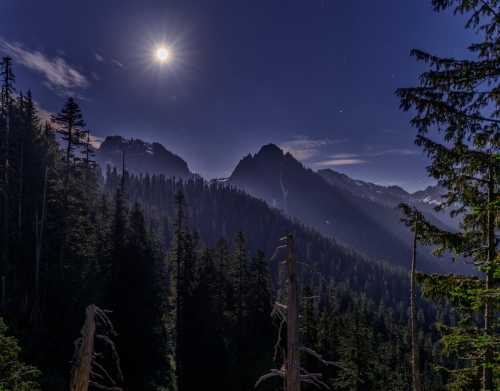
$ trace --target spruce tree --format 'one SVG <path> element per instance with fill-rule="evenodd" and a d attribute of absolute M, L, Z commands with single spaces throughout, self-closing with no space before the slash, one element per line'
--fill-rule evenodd
<path fill-rule="evenodd" d="M 64 149 L 64 167 L 62 197 L 60 201 L 62 209 L 62 217 L 59 259 L 59 277 L 62 282 L 65 277 L 65 269 L 64 260 L 68 258 L 68 254 L 65 254 L 69 246 L 78 243 L 73 241 L 78 234 L 75 230 L 78 230 L 80 221 L 73 221 L 78 214 L 85 209 L 85 205 L 82 205 L 83 197 L 89 190 L 81 188 L 86 184 L 81 181 L 75 170 L 78 159 L 75 155 L 75 149 L 82 147 L 83 137 L 83 132 L 82 128 L 85 124 L 81 110 L 74 98 L 69 97 L 66 102 L 60 113 L 53 115 L 51 119 L 52 123 L 56 126 L 56 132 L 60 135 L 62 140 L 65 144 Z"/>
<path fill-rule="evenodd" d="M 462 313 L 461 321 L 457 325 L 443 328 L 443 345 L 448 352 L 466 359 L 468 364 L 451 372 L 450 387 L 470 387 L 477 372 L 481 371 L 482 390 L 493 390 L 499 386 L 500 358 L 500 340 L 498 334 L 498 280 L 500 276 L 497 230 L 499 226 L 498 212 L 499 203 L 498 192 L 500 173 L 500 109 L 498 105 L 498 84 L 500 76 L 498 45 L 500 41 L 500 6 L 497 0 L 432 0 L 434 7 L 437 11 L 451 9 L 467 18 L 466 27 L 476 31 L 481 40 L 469 47 L 470 56 L 465 59 L 445 58 L 414 49 L 411 54 L 429 67 L 420 77 L 420 86 L 397 90 L 403 110 L 414 110 L 415 114 L 410 122 L 417 130 L 416 144 L 422 147 L 432 161 L 427 171 L 446 191 L 441 207 L 452 208 L 452 215 L 462 217 L 460 232 L 447 232 L 426 221 L 421 221 L 420 242 L 437 246 L 435 253 L 440 256 L 450 250 L 455 256 L 470 258 L 483 278 L 456 275 L 440 276 L 421 276 L 425 294 L 434 298 L 444 297 L 451 301 Z M 416 217 L 414 211 L 409 209 L 409 219 Z"/>
<path fill-rule="evenodd" d="M 82 146 L 85 140 L 85 132 L 83 128 L 85 124 L 81 110 L 78 104 L 73 97 L 69 97 L 66 102 L 60 113 L 52 116 L 52 121 L 56 128 L 56 132 L 61 135 L 62 140 L 65 142 L 65 162 L 66 166 L 65 181 L 65 186 L 67 186 L 67 182 L 69 177 L 71 165 L 75 159 L 74 150 Z"/>

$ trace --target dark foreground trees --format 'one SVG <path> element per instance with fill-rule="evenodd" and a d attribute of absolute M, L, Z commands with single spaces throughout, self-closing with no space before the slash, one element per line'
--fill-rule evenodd
<path fill-rule="evenodd" d="M 176 357 L 187 383 L 182 389 L 190 389 L 198 384 L 197 374 L 206 373 L 204 384 L 229 389 L 253 389 L 256 380 L 271 368 L 279 368 L 283 361 L 281 348 L 274 350 L 280 322 L 270 323 L 271 308 L 277 294 L 278 260 L 271 262 L 266 254 L 272 254 L 283 231 L 296 231 L 297 259 L 301 296 L 310 298 L 303 304 L 300 335 L 303 340 L 326 360 L 336 362 L 348 371 L 341 371 L 338 366 L 325 366 L 312 356 L 303 355 L 305 367 L 312 373 L 322 372 L 325 383 L 335 390 L 407 390 L 410 384 L 409 337 L 406 326 L 408 306 L 407 295 L 409 285 L 404 274 L 353 256 L 337 245 L 290 221 L 261 202 L 233 188 L 196 180 L 180 183 L 170 177 L 128 175 L 126 187 L 129 199 L 142 205 L 150 225 L 167 238 L 170 248 L 171 306 L 174 318 L 178 302 L 175 295 L 186 294 L 180 303 L 181 323 L 185 324 L 171 341 L 181 343 L 180 352 Z M 417 343 L 421 348 L 422 372 L 428 389 L 442 389 L 440 374 L 433 374 L 427 363 L 431 362 L 434 335 L 423 324 L 437 315 L 425 304 L 418 309 Z M 110 169 L 105 186 L 111 194 L 120 185 L 120 173 Z M 259 383 L 259 389 L 274 389 L 282 385 L 282 380 L 273 379 L 268 383 Z M 281 342 L 286 347 L 286 337 L 283 330 Z M 185 276 L 177 281 L 176 274 Z M 264 248 L 266 252 L 259 252 L 257 248 Z"/>
<path fill-rule="evenodd" d="M 34 367 L 26 364 L 21 360 L 20 355 L 21 349 L 18 342 L 14 337 L 7 335 L 8 329 L 0 317 L 0 391 L 37 391 L 40 389 L 37 381 L 41 373 Z"/>
<path fill-rule="evenodd" d="M 73 344 L 79 333 L 86 307 L 92 303 L 114 311 L 111 317 L 118 333 L 118 352 L 128 373 L 122 386 L 129 389 L 153 389 L 168 388 L 173 384 L 166 329 L 166 269 L 163 253 L 150 234 L 139 207 L 135 207 L 120 193 L 114 198 L 101 192 L 99 171 L 91 159 L 88 131 L 84 127 L 83 115 L 75 99 L 68 98 L 61 112 L 53 117 L 53 124 L 41 124 L 30 93 L 13 96 L 14 80 L 10 59 L 2 61 L 2 97 L 0 109 L 1 170 L 2 178 L 0 183 L 2 228 L 0 268 L 0 313 L 24 347 L 25 359 L 38 365 L 42 371 L 40 381 L 44 389 L 61 390 L 68 388 Z M 22 384 L 24 375 L 20 371 L 16 382 Z M 8 391 L 19 390 L 9 383 Z M 0 374 L 0 380 L 5 372 L 5 368 Z"/>
<path fill-rule="evenodd" d="M 439 325 L 443 335 L 442 344 L 445 352 L 459 361 L 453 361 L 454 365 L 443 369 L 447 375 L 449 389 L 471 389 L 496 390 L 500 385 L 499 285 L 500 273 L 500 259 L 498 249 L 500 162 L 500 110 L 499 106 L 500 56 L 500 3 L 489 0 L 432 0 L 436 11 L 452 9 L 459 14 L 466 15 L 467 27 L 477 30 L 480 41 L 469 46 L 470 55 L 466 59 L 444 58 L 415 49 L 411 54 L 429 67 L 420 77 L 420 86 L 398 89 L 403 110 L 416 110 L 411 122 L 418 130 L 416 143 L 423 148 L 432 161 L 427 171 L 447 190 L 441 206 L 452 209 L 454 215 L 461 216 L 462 222 L 460 232 L 447 232 L 425 221 L 419 223 L 419 238 L 422 243 L 435 246 L 436 255 L 451 252 L 470 261 L 478 269 L 478 277 L 454 275 L 420 275 L 424 294 L 436 300 L 442 300 L 455 306 L 459 314 L 457 322 Z M 406 206 L 410 224 L 414 224 L 418 213 Z"/>

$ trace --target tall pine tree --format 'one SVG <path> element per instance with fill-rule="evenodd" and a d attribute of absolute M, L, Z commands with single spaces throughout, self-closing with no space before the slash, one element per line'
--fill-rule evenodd
<path fill-rule="evenodd" d="M 451 8 L 457 13 L 465 15 L 467 19 L 466 27 L 474 29 L 481 40 L 469 47 L 470 56 L 466 59 L 444 58 L 414 49 L 411 54 L 429 67 L 420 77 L 420 86 L 397 90 L 403 110 L 414 110 L 415 114 L 410 122 L 418 131 L 416 143 L 423 148 L 432 161 L 428 171 L 447 192 L 441 206 L 453 209 L 452 215 L 462 215 L 461 232 L 447 232 L 426 221 L 420 223 L 419 235 L 422 242 L 438 246 L 435 252 L 438 256 L 450 250 L 457 256 L 470 258 L 482 274 L 482 278 L 455 275 L 443 276 L 421 276 L 425 294 L 434 298 L 445 297 L 458 307 L 463 316 L 457 325 L 443 328 L 443 345 L 448 352 L 466 359 L 466 364 L 461 368 L 451 371 L 450 388 L 463 389 L 474 384 L 474 379 L 479 370 L 482 390 L 493 390 L 500 386 L 500 341 L 498 333 L 498 281 L 500 277 L 497 230 L 499 226 L 499 203 L 498 192 L 500 173 L 500 109 L 499 104 L 500 58 L 500 6 L 497 0 L 432 0 L 434 7 L 438 12 Z M 408 207 L 409 219 L 417 215 Z"/>

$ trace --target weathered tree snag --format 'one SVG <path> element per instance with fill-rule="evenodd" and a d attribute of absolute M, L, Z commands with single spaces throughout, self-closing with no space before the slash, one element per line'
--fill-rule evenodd
<path fill-rule="evenodd" d="M 95 343 L 97 339 L 102 341 L 111 348 L 112 356 L 115 363 L 119 380 L 123 378 L 120 367 L 119 359 L 114 345 L 108 335 L 96 333 L 99 325 L 105 328 L 104 332 L 113 335 L 115 334 L 114 330 L 110 321 L 105 312 L 92 304 L 87 307 L 84 325 L 81 331 L 81 337 L 75 343 L 75 353 L 71 372 L 70 387 L 70 391 L 88 391 L 89 386 L 110 391 L 122 391 L 122 389 L 116 385 L 116 383 L 109 373 L 96 359 L 101 355 L 95 352 Z M 110 385 L 101 384 L 104 381 Z"/>
<path fill-rule="evenodd" d="M 279 240 L 286 243 L 277 247 L 275 252 L 271 259 L 275 259 L 281 249 L 287 249 L 287 255 L 285 259 L 282 263 L 286 268 L 287 280 L 287 305 L 277 302 L 275 304 L 271 316 L 277 316 L 280 321 L 280 326 L 278 332 L 278 338 L 274 348 L 274 360 L 277 361 L 278 353 L 281 343 L 281 333 L 283 325 L 287 323 L 287 348 L 284 354 L 284 361 L 279 369 L 275 368 L 270 371 L 259 378 L 255 384 L 255 388 L 259 386 L 263 381 L 275 377 L 283 378 L 285 391 L 300 391 L 302 382 L 312 385 L 317 388 L 322 388 L 329 389 L 328 385 L 322 381 L 322 373 L 311 373 L 301 367 L 300 360 L 300 354 L 301 352 L 311 355 L 324 365 L 333 365 L 342 370 L 347 370 L 334 362 L 325 360 L 322 356 L 310 348 L 300 345 L 299 331 L 300 327 L 299 318 L 299 298 L 296 266 L 297 266 L 294 237 L 291 233 Z"/>
<path fill-rule="evenodd" d="M 85 322 L 81 332 L 81 340 L 80 347 L 77 354 L 78 361 L 75 364 L 72 369 L 70 389 L 72 391 L 87 391 L 89 387 L 90 377 L 92 365 L 92 361 L 94 352 L 94 341 L 96 329 L 95 316 L 96 318 L 96 306 L 94 305 L 87 306 Z"/>
<path fill-rule="evenodd" d="M 274 259 L 280 249 L 287 248 L 287 255 L 283 263 L 286 268 L 287 280 L 288 284 L 287 291 L 287 305 L 276 302 L 272 314 L 278 316 L 281 322 L 278 335 L 278 340 L 275 346 L 275 360 L 277 357 L 278 350 L 281 343 L 281 330 L 286 321 L 287 327 L 287 349 L 284 362 L 280 369 L 271 369 L 270 372 L 260 377 L 255 384 L 255 388 L 262 382 L 272 377 L 281 377 L 284 381 L 284 387 L 286 391 L 300 391 L 301 377 L 300 359 L 299 330 L 298 301 L 298 293 L 294 239 L 291 233 L 279 240 L 286 243 L 279 246 L 271 259 Z M 310 375 L 306 373 L 306 380 L 310 381 Z M 317 376 L 313 375 L 314 379 Z"/>

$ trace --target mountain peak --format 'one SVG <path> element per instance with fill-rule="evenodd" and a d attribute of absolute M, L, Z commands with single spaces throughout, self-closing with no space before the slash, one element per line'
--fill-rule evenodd
<path fill-rule="evenodd" d="M 280 173 L 289 170 L 304 170 L 302 164 L 296 160 L 293 156 L 284 152 L 277 144 L 270 143 L 262 146 L 258 152 L 254 155 L 250 154 L 241 159 L 230 177 L 230 181 L 234 183 L 239 181 L 246 182 L 251 178 L 261 178 L 264 176 L 270 181 L 274 181 L 274 178 L 279 177 Z"/>
<path fill-rule="evenodd" d="M 112 149 L 123 145 L 127 143 L 127 140 L 121 136 L 117 135 L 112 135 L 114 136 L 107 136 L 103 142 L 101 144 L 98 149 L 98 150 L 103 151 L 108 149 Z"/>
<path fill-rule="evenodd" d="M 104 169 L 108 166 L 121 167 L 122 153 L 125 153 L 127 170 L 136 174 L 162 174 L 168 177 L 172 177 L 187 178 L 193 175 L 190 171 L 186 162 L 180 157 L 166 149 L 162 144 L 155 142 L 149 143 L 139 139 L 127 139 L 118 135 L 113 135 L 106 138 L 96 152 L 96 160 Z"/>
<path fill-rule="evenodd" d="M 262 155 L 277 156 L 282 157 L 284 154 L 283 150 L 280 147 L 273 143 L 269 143 L 261 147 L 260 151 L 255 155 Z"/>

